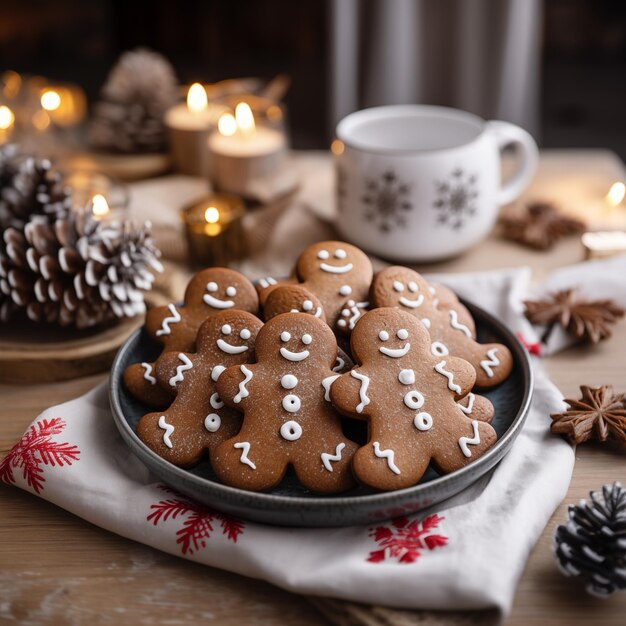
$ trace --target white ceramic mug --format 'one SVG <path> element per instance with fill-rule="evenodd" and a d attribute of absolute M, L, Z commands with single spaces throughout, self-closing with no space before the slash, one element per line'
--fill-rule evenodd
<path fill-rule="evenodd" d="M 445 107 L 414 105 L 373 107 L 349 115 L 337 125 L 337 137 L 343 144 L 343 151 L 336 155 L 337 190 L 337 228 L 344 238 L 369 251 L 391 260 L 409 262 L 438 260 L 463 252 L 484 238 L 491 230 L 497 218 L 499 207 L 516 199 L 528 185 L 535 171 L 538 158 L 537 146 L 531 135 L 519 127 L 503 121 L 485 121 L 473 114 Z M 517 170 L 504 185 L 501 180 L 501 149 L 514 143 L 521 153 Z"/>

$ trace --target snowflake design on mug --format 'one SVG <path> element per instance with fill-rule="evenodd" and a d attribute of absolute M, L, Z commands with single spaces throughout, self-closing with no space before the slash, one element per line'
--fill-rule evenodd
<path fill-rule="evenodd" d="M 394 228 L 406 227 L 406 213 L 414 207 L 408 200 L 410 189 L 409 185 L 401 181 L 393 171 L 386 171 L 378 180 L 367 180 L 365 192 L 361 200 L 365 206 L 364 216 L 367 221 L 376 223 L 380 231 L 389 232 Z"/>
<path fill-rule="evenodd" d="M 456 230 L 460 229 L 464 224 L 466 219 L 476 214 L 478 192 L 475 187 L 478 179 L 477 174 L 469 174 L 457 167 L 451 174 L 447 181 L 435 181 L 437 196 L 433 206 L 439 213 L 437 220 L 439 224 L 446 225 Z"/>

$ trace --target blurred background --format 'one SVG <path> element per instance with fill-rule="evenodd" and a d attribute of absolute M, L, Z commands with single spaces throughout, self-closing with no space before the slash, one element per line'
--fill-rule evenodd
<path fill-rule="evenodd" d="M 13 70 L 23 75 L 45 75 L 49 80 L 79 83 L 93 104 L 112 65 L 123 51 L 140 46 L 152 48 L 171 60 L 181 83 L 218 81 L 225 78 L 253 76 L 269 79 L 280 73 L 292 78 L 286 101 L 292 145 L 296 148 L 327 148 L 337 119 L 355 109 L 386 103 L 420 102 L 461 107 L 487 118 L 500 118 L 520 124 L 533 133 L 542 147 L 606 147 L 626 158 L 626 129 L 622 114 L 626 92 L 626 3 L 615 0 L 338 0 L 319 1 L 243 0 L 235 1 L 154 0 L 149 3 L 118 0 L 54 0 L 4 0 L 0 5 L 0 70 Z"/>

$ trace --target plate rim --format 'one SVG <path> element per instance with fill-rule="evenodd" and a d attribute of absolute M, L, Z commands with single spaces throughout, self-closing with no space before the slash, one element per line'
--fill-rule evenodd
<path fill-rule="evenodd" d="M 118 351 L 112 364 L 109 382 L 109 399 L 114 421 L 125 442 L 142 463 L 150 469 L 150 465 L 131 448 L 136 448 L 149 457 L 152 464 L 158 464 L 181 480 L 205 491 L 212 496 L 225 496 L 229 502 L 245 498 L 249 507 L 259 510 L 303 511 L 302 509 L 323 509 L 332 505 L 349 507 L 393 505 L 399 499 L 412 495 L 419 496 L 422 491 L 443 488 L 449 483 L 455 483 L 485 465 L 486 469 L 477 476 L 476 480 L 498 464 L 509 451 L 527 419 L 534 389 L 534 375 L 529 356 L 516 334 L 503 322 L 476 304 L 459 297 L 460 302 L 468 308 L 473 316 L 477 315 L 485 320 L 506 338 L 506 344 L 517 356 L 522 368 L 522 376 L 526 383 L 520 408 L 508 429 L 484 455 L 460 469 L 438 477 L 426 483 L 391 491 L 349 496 L 339 494 L 331 495 L 292 496 L 243 490 L 196 475 L 165 460 L 143 443 L 127 420 L 122 409 L 115 374 L 121 367 L 120 363 L 125 354 L 143 331 L 143 326 L 132 333 Z M 476 481 L 468 480 L 470 484 Z M 116 377 L 121 381 L 121 376 Z"/>

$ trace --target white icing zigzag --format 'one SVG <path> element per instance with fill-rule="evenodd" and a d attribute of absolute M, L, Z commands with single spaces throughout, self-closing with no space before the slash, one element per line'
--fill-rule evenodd
<path fill-rule="evenodd" d="M 480 365 L 486 373 L 489 378 L 492 378 L 494 375 L 492 368 L 500 365 L 500 360 L 496 356 L 497 348 L 493 348 L 487 351 L 488 359 L 480 361 Z"/>
<path fill-rule="evenodd" d="M 448 388 L 456 393 L 461 393 L 462 389 L 459 385 L 453 382 L 454 376 L 452 372 L 445 370 L 446 361 L 441 361 L 435 366 L 435 370 L 439 373 L 444 376 L 448 379 Z"/>
<path fill-rule="evenodd" d="M 168 308 L 172 316 L 164 318 L 161 328 L 155 333 L 157 337 L 164 335 L 170 335 L 171 331 L 170 324 L 180 323 L 181 317 L 174 304 L 168 304 Z"/>
<path fill-rule="evenodd" d="M 336 447 L 334 456 L 329 453 L 321 453 L 321 459 L 323 464 L 326 470 L 333 472 L 331 461 L 337 462 L 341 460 L 342 456 L 341 452 L 345 447 L 345 443 L 339 443 Z"/>
<path fill-rule="evenodd" d="M 373 442 L 374 451 L 375 455 L 379 458 L 386 458 L 389 469 L 394 473 L 399 475 L 401 473 L 399 469 L 394 462 L 394 451 L 390 449 L 382 450 L 381 451 L 380 444 L 379 441 Z"/>
<path fill-rule="evenodd" d="M 337 374 L 335 375 L 331 375 L 323 379 L 321 383 L 325 391 L 324 399 L 329 402 L 331 401 L 330 394 L 330 388 L 336 379 L 341 375 Z"/>
<path fill-rule="evenodd" d="M 361 413 L 366 406 L 370 404 L 370 400 L 367 395 L 367 391 L 369 384 L 370 380 L 367 376 L 356 371 L 352 369 L 351 376 L 359 380 L 361 383 L 359 391 L 360 402 L 356 407 L 356 412 Z"/>
<path fill-rule="evenodd" d="M 146 362 L 142 362 L 141 365 L 144 368 L 145 372 L 143 377 L 147 381 L 152 385 L 155 385 L 157 382 L 156 378 L 152 375 L 152 369 L 153 371 L 152 365 Z"/>
<path fill-rule="evenodd" d="M 170 386 L 175 387 L 177 383 L 183 381 L 184 377 L 183 372 L 192 369 L 193 365 L 190 359 L 183 353 L 179 353 L 177 358 L 183 362 L 183 364 L 176 367 L 176 375 L 170 378 L 169 382 Z"/>
<path fill-rule="evenodd" d="M 245 365 L 241 365 L 240 368 L 245 377 L 244 380 L 239 383 L 239 393 L 232 399 L 236 403 L 240 403 L 242 399 L 249 396 L 249 392 L 246 386 L 250 381 L 253 377 L 252 371 L 248 369 Z"/>
<path fill-rule="evenodd" d="M 469 393 L 467 397 L 468 399 L 468 404 L 469 405 L 465 406 L 460 403 L 458 403 L 458 405 L 461 411 L 467 415 L 470 415 L 472 412 L 475 399 L 475 394 L 473 393 Z"/>
<path fill-rule="evenodd" d="M 248 458 L 248 454 L 252 445 L 248 442 L 242 442 L 234 444 L 234 448 L 239 449 L 243 449 L 240 458 L 240 462 L 249 466 L 251 469 L 256 470 L 256 466 L 254 462 L 253 462 Z"/>
<path fill-rule="evenodd" d="M 451 327 L 462 332 L 469 338 L 471 338 L 471 333 L 470 328 L 463 324 L 458 321 L 458 313 L 454 310 L 449 310 L 450 319 L 450 323 Z"/>
<path fill-rule="evenodd" d="M 464 436 L 460 438 L 458 442 L 461 449 L 465 457 L 471 457 L 472 455 L 471 451 L 469 450 L 468 445 L 476 445 L 480 444 L 480 437 L 478 427 L 478 420 L 472 420 L 473 436 L 472 438 L 466 437 Z"/>
<path fill-rule="evenodd" d="M 164 414 L 159 417 L 158 426 L 166 432 L 163 435 L 163 442 L 168 448 L 172 449 L 173 447 L 170 437 L 173 433 L 175 429 L 172 425 L 166 422 Z"/>

